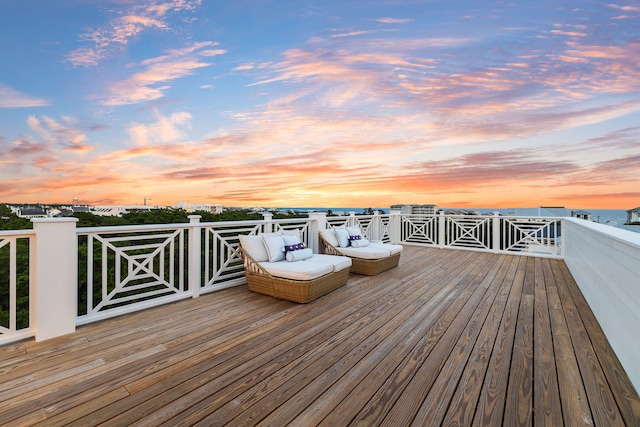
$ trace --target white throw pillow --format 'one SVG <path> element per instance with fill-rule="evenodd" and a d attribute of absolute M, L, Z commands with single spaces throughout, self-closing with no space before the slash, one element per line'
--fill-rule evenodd
<path fill-rule="evenodd" d="M 285 254 L 284 249 L 285 243 L 282 235 L 274 235 L 262 234 L 262 239 L 263 239 L 265 248 L 268 254 L 268 262 L 276 262 L 281 261 L 285 259 Z"/>
<path fill-rule="evenodd" d="M 346 227 L 346 229 L 350 236 L 362 236 L 362 234 L 361 230 L 359 226 L 356 226 L 352 227 Z"/>
<path fill-rule="evenodd" d="M 294 251 L 290 251 L 286 253 L 286 257 L 287 261 L 292 262 L 304 260 L 311 258 L 313 256 L 313 252 L 310 248 L 307 248 L 303 249 Z"/>
<path fill-rule="evenodd" d="M 302 230 L 300 229 L 292 229 L 290 230 L 282 230 L 282 235 L 285 236 L 293 236 L 297 237 L 302 243 Z"/>
<path fill-rule="evenodd" d="M 291 235 L 283 234 L 283 236 L 282 236 L 286 246 L 293 245 L 295 245 L 303 242 L 301 240 L 299 236 L 300 235 Z"/>
<path fill-rule="evenodd" d="M 334 247 L 339 247 L 339 243 L 336 237 L 334 230 L 330 229 L 320 230 L 320 234 L 325 241 L 330 245 Z"/>
<path fill-rule="evenodd" d="M 364 238 L 359 238 L 361 239 L 355 239 L 350 241 L 351 246 L 355 248 L 368 246 L 370 243 L 370 241 Z"/>
<path fill-rule="evenodd" d="M 345 247 L 349 246 L 349 234 L 347 230 L 343 227 L 337 227 L 333 229 L 335 230 L 334 231 L 340 247 Z"/>
<path fill-rule="evenodd" d="M 252 258 L 257 262 L 264 262 L 268 261 L 268 254 L 266 250 L 264 242 L 261 236 L 253 235 L 239 235 L 239 241 L 240 245 L 245 252 Z"/>

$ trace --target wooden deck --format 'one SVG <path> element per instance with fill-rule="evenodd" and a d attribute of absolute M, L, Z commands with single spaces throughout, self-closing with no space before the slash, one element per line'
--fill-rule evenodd
<path fill-rule="evenodd" d="M 201 425 L 330 426 L 357 425 L 420 426 L 443 425 L 640 426 L 640 400 L 562 261 L 406 246 L 399 267 L 375 277 L 351 275 L 348 285 L 312 303 L 299 305 L 252 293 L 243 286 L 81 327 L 75 334 L 40 343 L 30 341 L 0 348 L 0 425 Z"/>

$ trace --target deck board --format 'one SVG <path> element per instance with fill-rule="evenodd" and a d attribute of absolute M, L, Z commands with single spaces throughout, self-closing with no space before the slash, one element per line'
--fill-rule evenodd
<path fill-rule="evenodd" d="M 76 333 L 39 343 L 29 340 L 0 348 L 0 425 L 169 425 L 298 425 L 479 425 L 640 425 L 640 400 L 563 261 L 406 246 L 398 267 L 373 277 L 352 274 L 347 285 L 309 304 L 295 304 L 250 292 L 242 286 L 79 327 Z"/>

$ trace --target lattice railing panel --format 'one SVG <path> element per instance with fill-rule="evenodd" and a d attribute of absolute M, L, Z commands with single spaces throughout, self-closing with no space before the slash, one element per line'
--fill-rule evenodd
<path fill-rule="evenodd" d="M 492 236 L 491 231 L 491 219 L 484 217 L 446 217 L 445 234 L 445 245 L 449 246 L 480 249 L 491 249 Z"/>
<path fill-rule="evenodd" d="M 390 241 L 390 217 L 387 215 L 356 215 L 358 216 L 333 217 L 327 218 L 328 225 L 331 227 L 344 226 L 348 227 L 359 226 L 362 232 L 364 237 L 370 240 L 388 242 Z"/>
<path fill-rule="evenodd" d="M 204 228 L 205 237 L 203 255 L 204 260 L 203 269 L 203 281 L 205 289 L 219 289 L 244 283 L 245 279 L 245 274 L 240 254 L 238 242 L 238 235 L 243 234 L 257 234 L 264 231 L 264 224 L 238 225 L 232 225 L 220 224 Z"/>
<path fill-rule="evenodd" d="M 82 257 L 79 261 L 79 285 L 82 293 L 79 310 L 80 314 L 91 316 L 115 308 L 145 302 L 156 298 L 185 293 L 188 289 L 188 244 L 185 228 L 174 230 L 166 230 L 124 233 L 89 233 L 79 237 L 79 252 Z"/>
<path fill-rule="evenodd" d="M 432 245 L 436 245 L 438 242 L 438 218 L 434 216 L 420 216 L 402 215 L 401 220 L 401 241 L 408 243 L 412 243 Z"/>
<path fill-rule="evenodd" d="M 550 218 L 501 218 L 502 224 L 501 249 L 510 252 L 546 254 L 551 255 L 561 255 L 561 244 L 560 240 L 561 232 L 561 220 Z"/>
<path fill-rule="evenodd" d="M 32 336 L 34 332 L 31 327 L 29 299 L 31 295 L 30 286 L 31 281 L 29 268 L 30 260 L 30 247 L 32 243 L 31 236 L 16 234 L 12 236 L 0 236 L 0 344 L 11 341 Z"/>

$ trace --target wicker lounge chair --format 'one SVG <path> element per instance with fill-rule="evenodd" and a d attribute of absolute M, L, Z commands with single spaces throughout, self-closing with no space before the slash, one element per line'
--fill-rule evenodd
<path fill-rule="evenodd" d="M 285 261 L 269 262 L 265 259 L 257 246 L 259 242 L 254 238 L 261 238 L 258 236 L 240 236 L 240 248 L 249 290 L 274 297 L 299 303 L 308 303 L 346 284 L 349 274 L 352 259 L 342 256 L 332 256 L 320 254 L 315 254 L 307 260 L 292 262 Z"/>
<path fill-rule="evenodd" d="M 340 247 L 332 229 L 329 229 L 320 231 L 320 244 L 322 252 L 326 254 L 347 256 L 351 258 L 352 264 L 350 271 L 354 273 L 373 276 L 398 266 L 403 246 L 383 243 L 372 243 L 368 246 L 359 248 L 345 247 Z"/>

